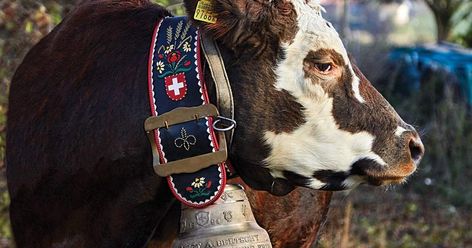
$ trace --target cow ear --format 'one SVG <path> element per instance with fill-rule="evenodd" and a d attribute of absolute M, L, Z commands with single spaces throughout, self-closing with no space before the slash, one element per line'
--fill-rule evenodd
<path fill-rule="evenodd" d="M 268 45 L 277 41 L 286 41 L 293 38 L 297 29 L 296 24 L 296 13 L 291 3 L 287 0 L 189 0 L 185 0 L 184 2 L 189 18 L 204 29 L 208 33 L 220 41 L 229 48 L 237 49 L 242 48 L 246 51 L 252 47 L 258 49 Z M 212 12 L 216 18 L 216 23 L 209 23 L 198 21 L 194 19 L 195 12 L 199 1 L 207 1 L 211 3 Z"/>

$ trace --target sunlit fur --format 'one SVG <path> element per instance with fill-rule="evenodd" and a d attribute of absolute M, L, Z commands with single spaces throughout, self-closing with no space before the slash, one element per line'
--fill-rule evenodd
<path fill-rule="evenodd" d="M 406 129 L 400 126 L 398 126 L 395 132 L 396 137 L 397 136 L 401 136 L 405 131 L 407 131 Z"/>

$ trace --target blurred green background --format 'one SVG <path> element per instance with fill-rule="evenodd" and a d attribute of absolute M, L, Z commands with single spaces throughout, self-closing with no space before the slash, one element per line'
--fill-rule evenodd
<path fill-rule="evenodd" d="M 326 16 L 336 27 L 360 68 L 397 110 L 406 121 L 414 124 L 420 131 L 427 150 L 426 155 L 418 170 L 405 185 L 380 188 L 365 186 L 348 193 L 336 193 L 330 209 L 329 217 L 318 243 L 318 247 L 472 247 L 472 212 L 472 118 L 471 109 L 457 84 L 451 83 L 451 74 L 439 68 L 429 71 L 426 77 L 421 77 L 420 82 L 414 90 L 405 90 L 405 69 L 391 61 L 392 49 L 399 46 L 413 46 L 421 44 L 434 44 L 445 41 L 461 45 L 460 51 L 472 56 L 472 0 L 321 0 L 327 10 Z M 12 236 L 9 226 L 8 213 L 9 197 L 6 189 L 5 168 L 5 134 L 8 91 L 12 75 L 27 51 L 56 25 L 73 7 L 77 1 L 69 0 L 58 1 L 0 0 L 0 247 L 13 247 Z M 179 0 L 159 0 L 154 2 L 167 6 L 178 16 L 184 13 Z"/>

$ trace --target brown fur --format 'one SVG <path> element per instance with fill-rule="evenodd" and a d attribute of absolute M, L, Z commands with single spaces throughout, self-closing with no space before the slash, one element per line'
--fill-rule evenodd
<path fill-rule="evenodd" d="M 157 223 L 161 223 L 154 234 L 155 239 L 168 244 L 173 229 L 165 223 L 177 223 L 176 206 L 165 181 L 153 174 L 150 147 L 143 131 L 143 122 L 149 115 L 147 95 L 147 56 L 153 28 L 158 19 L 169 14 L 164 10 L 145 1 L 85 1 L 29 52 L 13 79 L 11 90 L 7 133 L 8 185 L 12 200 L 11 209 L 12 225 L 18 247 L 141 247 L 152 233 Z M 268 26 L 269 30 L 277 30 L 278 34 L 250 46 L 266 49 L 256 57 L 250 50 L 240 50 L 251 43 L 237 44 L 233 47 L 222 47 L 234 89 L 239 127 L 236 132 L 231 155 L 239 172 L 244 176 L 251 175 L 247 181 L 259 188 L 270 190 L 271 178 L 264 169 L 256 167 L 267 152 L 261 141 L 262 130 L 290 131 L 304 122 L 301 108 L 288 93 L 276 91 L 271 84 L 275 77 L 271 68 L 279 55 L 275 45 L 279 40 L 288 39 L 290 32 L 282 32 L 283 27 Z M 308 244 L 313 240 L 320 223 L 324 221 L 329 199 L 328 193 L 304 193 L 293 198 L 279 199 L 287 204 L 302 198 L 309 202 L 312 194 L 318 195 L 324 200 L 310 209 L 317 214 L 304 225 L 311 234 Z M 278 219 L 265 215 L 265 205 L 256 205 L 256 215 L 267 229 Z M 294 240 L 299 233 L 278 237 L 280 229 L 271 229 L 274 239 Z M 281 183 L 275 186 L 276 191 L 287 193 L 294 188 Z M 246 61 L 239 60 L 237 53 L 242 54 Z M 284 10 L 291 19 L 294 12 Z M 224 30 L 214 27 L 210 30 Z"/>
<path fill-rule="evenodd" d="M 202 26 L 212 35 L 224 45 L 234 51 L 238 56 L 251 55 L 259 55 L 277 47 L 281 41 L 289 41 L 293 39 L 297 31 L 296 18 L 296 14 L 291 3 L 286 0 L 274 1 L 257 0 L 253 1 L 239 0 L 214 0 L 213 3 L 214 8 L 213 12 L 217 15 L 218 22 L 214 24 L 209 24 L 197 21 L 198 25 Z M 184 1 L 189 16 L 193 16 L 197 1 Z"/>
<path fill-rule="evenodd" d="M 138 247 L 144 243 L 152 229 L 173 202 L 165 181 L 155 175 L 151 167 L 151 152 L 143 131 L 143 121 L 149 115 L 146 85 L 148 48 L 156 18 L 168 15 L 166 11 L 145 1 L 95 1 L 82 4 L 56 28 L 29 52 L 13 79 L 9 102 L 7 152 L 8 166 L 7 170 L 8 184 L 11 197 L 11 214 L 12 226 L 18 247 L 50 247 L 56 242 L 65 247 L 119 247 L 126 243 L 130 247 Z"/>

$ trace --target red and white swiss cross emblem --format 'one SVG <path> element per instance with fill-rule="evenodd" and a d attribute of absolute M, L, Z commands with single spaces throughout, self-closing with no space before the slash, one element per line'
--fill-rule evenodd
<path fill-rule="evenodd" d="M 184 73 L 180 73 L 178 74 L 177 74 L 165 77 L 165 84 L 166 92 L 169 98 L 174 101 L 178 101 L 183 99 L 186 95 L 187 91 L 187 85 Z"/>

